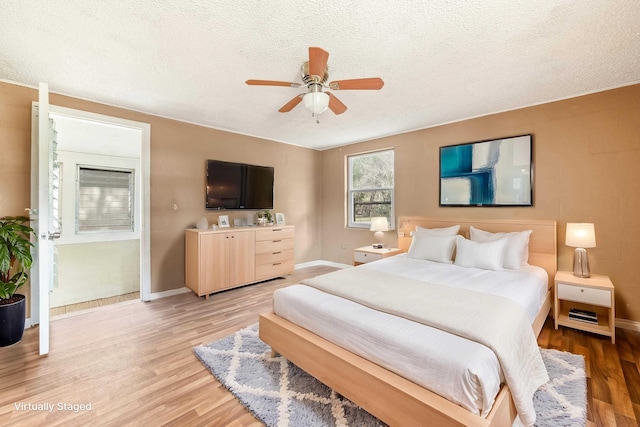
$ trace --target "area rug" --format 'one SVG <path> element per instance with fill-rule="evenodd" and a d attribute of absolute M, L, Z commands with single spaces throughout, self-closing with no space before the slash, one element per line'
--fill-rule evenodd
<path fill-rule="evenodd" d="M 271 357 L 271 349 L 258 338 L 258 325 L 256 324 L 212 343 L 194 348 L 194 353 L 221 383 L 233 393 L 236 397 L 254 416 L 268 427 L 385 426 L 378 419 L 318 381 L 281 356 Z M 541 349 L 542 355 L 551 380 L 536 392 L 534 399 L 537 417 L 536 426 L 584 426 L 586 422 L 586 387 L 585 362 L 583 356 L 554 350 Z"/>

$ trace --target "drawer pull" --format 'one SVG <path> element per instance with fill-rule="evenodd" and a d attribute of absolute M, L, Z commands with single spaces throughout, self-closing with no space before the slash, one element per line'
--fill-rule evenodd
<path fill-rule="evenodd" d="M 275 266 L 283 264 L 279 262 L 280 263 L 274 263 L 271 265 Z"/>
<path fill-rule="evenodd" d="M 272 229 L 273 232 L 282 231 L 282 229 Z"/>
<path fill-rule="evenodd" d="M 274 240 L 271 242 L 276 243 L 280 242 L 283 240 Z"/>
<path fill-rule="evenodd" d="M 281 251 L 277 252 L 273 252 L 272 254 L 274 255 L 279 254 L 281 254 Z"/>
<path fill-rule="evenodd" d="M 584 292 L 584 289 L 579 290 L 582 292 Z"/>

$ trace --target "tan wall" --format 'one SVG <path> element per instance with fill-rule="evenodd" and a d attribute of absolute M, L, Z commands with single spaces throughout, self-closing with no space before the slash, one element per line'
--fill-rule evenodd
<path fill-rule="evenodd" d="M 148 123 L 151 125 L 151 283 L 151 292 L 159 292 L 184 286 L 184 229 L 193 226 L 200 217 L 205 216 L 212 222 L 218 214 L 204 210 L 205 162 L 207 158 L 275 166 L 275 211 L 284 213 L 288 224 L 296 224 L 296 263 L 320 259 L 320 225 L 319 206 L 321 190 L 321 153 L 313 150 L 194 125 L 58 95 L 50 94 L 50 104 Z M 37 101 L 37 90 L 0 82 L 0 216 L 22 214 L 30 204 L 30 175 L 31 101 Z M 173 212 L 170 206 L 174 202 L 178 204 L 178 212 Z M 229 211 L 230 218 L 246 215 Z"/>
<path fill-rule="evenodd" d="M 484 218 L 551 219 L 558 221 L 558 269 L 572 270 L 573 249 L 563 245 L 566 222 L 595 222 L 597 248 L 588 249 L 592 273 L 610 275 L 616 288 L 617 317 L 640 322 L 640 263 L 637 258 L 640 253 L 640 128 L 640 84 L 604 92 L 379 139 L 322 152 L 323 195 L 322 200 L 322 259 L 351 264 L 353 249 L 372 243 L 372 233 L 367 230 L 345 229 L 345 163 L 345 155 L 388 147 L 395 147 L 395 185 L 396 215 L 421 215 L 437 217 Z M 439 147 L 449 145 L 524 134 L 532 133 L 534 140 L 534 206 L 526 208 L 442 208 L 438 206 Z M 395 245 L 397 240 L 393 232 L 386 232 L 386 243 Z"/>

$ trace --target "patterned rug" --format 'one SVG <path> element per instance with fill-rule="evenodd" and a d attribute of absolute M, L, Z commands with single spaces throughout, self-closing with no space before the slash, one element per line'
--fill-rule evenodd
<path fill-rule="evenodd" d="M 370 414 L 324 385 L 281 356 L 271 357 L 270 348 L 259 339 L 257 323 L 210 344 L 194 347 L 194 353 L 221 383 L 226 386 L 254 416 L 268 427 L 353 426 L 382 426 L 386 425 Z M 536 426 L 584 426 L 586 422 L 586 387 L 585 362 L 583 356 L 554 350 L 541 349 L 542 355 L 551 380 L 536 392 L 534 399 L 537 417 Z"/>

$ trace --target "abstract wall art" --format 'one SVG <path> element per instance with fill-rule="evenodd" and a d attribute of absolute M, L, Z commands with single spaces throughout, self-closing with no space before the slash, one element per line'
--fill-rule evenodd
<path fill-rule="evenodd" d="M 532 150 L 532 134 L 518 136 L 440 147 L 440 206 L 477 206 L 484 207 L 507 206 L 533 206 L 533 173 Z"/>

